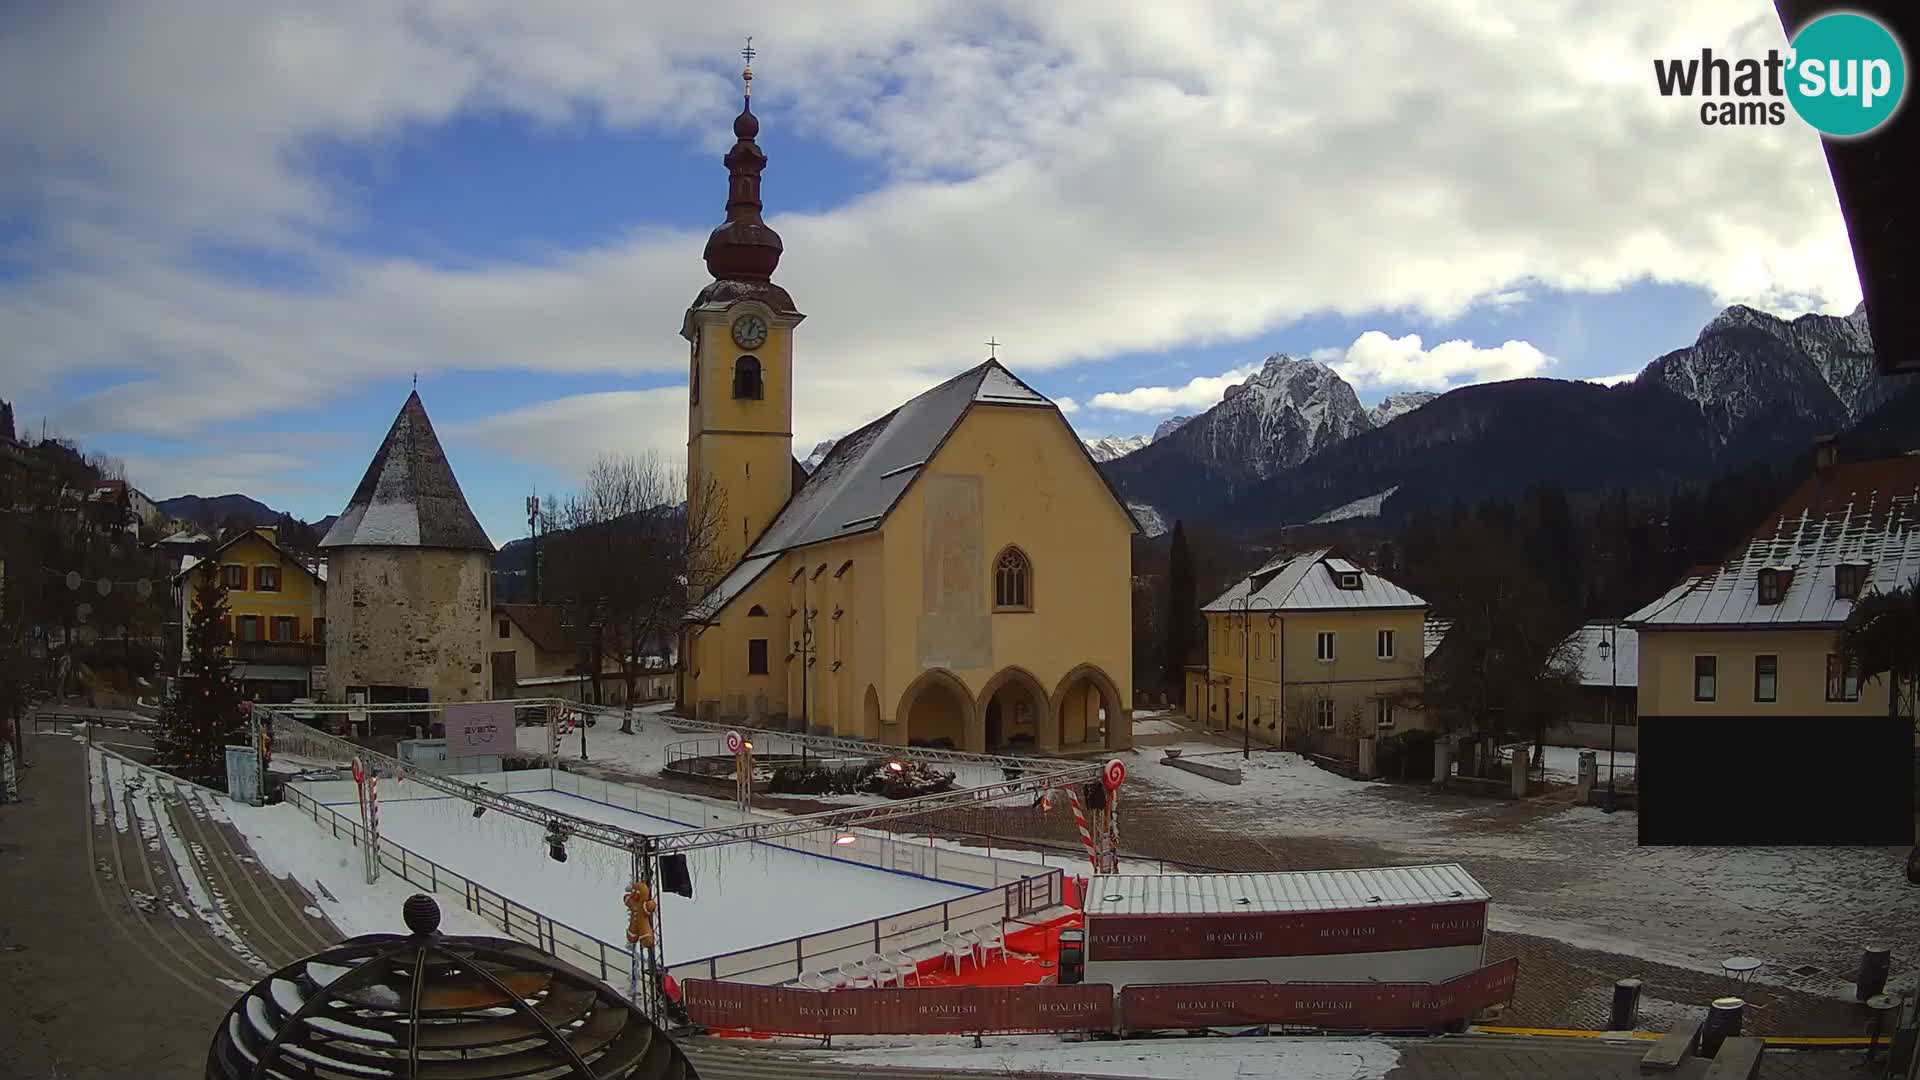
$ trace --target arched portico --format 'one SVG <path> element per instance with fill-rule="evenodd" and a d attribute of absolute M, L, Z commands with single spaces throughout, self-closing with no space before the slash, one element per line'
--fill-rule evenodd
<path fill-rule="evenodd" d="M 978 752 L 984 748 L 984 734 L 980 726 L 980 715 L 974 706 L 974 698 L 962 680 L 946 669 L 935 668 L 923 672 L 903 693 L 895 714 L 905 725 L 904 742 L 908 745 L 937 745 L 943 738 L 952 748 Z"/>
<path fill-rule="evenodd" d="M 1065 751 L 1094 748 L 1120 749 L 1131 747 L 1130 712 L 1115 683 L 1101 668 L 1083 663 L 1069 671 L 1060 681 L 1050 699 L 1058 750 Z"/>
<path fill-rule="evenodd" d="M 986 752 L 1008 750 L 1049 752 L 1058 748 L 1057 734 L 1058 726 L 1047 722 L 1050 715 L 1049 700 L 1041 682 L 1025 669 L 1015 666 L 1005 668 L 988 680 L 977 699 L 978 722 Z"/>

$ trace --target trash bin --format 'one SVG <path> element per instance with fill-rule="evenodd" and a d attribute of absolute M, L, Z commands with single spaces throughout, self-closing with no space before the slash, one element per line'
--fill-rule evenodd
<path fill-rule="evenodd" d="M 1856 980 L 1856 1002 L 1864 1002 L 1884 991 L 1890 968 L 1890 950 L 1883 946 L 1868 946 L 1863 953 Z"/>
<path fill-rule="evenodd" d="M 1723 997 L 1712 1002 L 1709 1013 L 1701 1032 L 1699 1052 L 1700 1057 L 1713 1057 L 1725 1039 L 1741 1035 L 1743 1014 L 1746 1004 L 1743 999 L 1736 997 Z"/>
<path fill-rule="evenodd" d="M 1059 952 L 1058 956 L 1059 970 L 1058 981 L 1060 985 L 1080 984 L 1084 978 L 1085 948 L 1085 930 L 1076 928 L 1061 930 L 1059 937 Z"/>
<path fill-rule="evenodd" d="M 1635 1031 L 1642 980 L 1629 978 L 1616 981 L 1614 989 L 1608 1031 Z"/>

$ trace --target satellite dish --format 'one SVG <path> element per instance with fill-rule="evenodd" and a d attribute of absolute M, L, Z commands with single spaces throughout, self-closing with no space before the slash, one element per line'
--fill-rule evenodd
<path fill-rule="evenodd" d="M 65 582 L 68 589 L 72 591 L 76 591 L 80 588 L 81 582 L 81 576 L 77 570 L 66 573 Z"/>
<path fill-rule="evenodd" d="M 111 581 L 105 577 L 100 577 L 96 583 L 96 590 L 99 596 L 105 597 L 110 593 L 112 585 Z"/>

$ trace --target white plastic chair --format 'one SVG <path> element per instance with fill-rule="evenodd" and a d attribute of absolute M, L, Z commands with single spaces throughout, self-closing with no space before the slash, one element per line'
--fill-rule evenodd
<path fill-rule="evenodd" d="M 862 969 L 859 961 L 850 961 L 843 964 L 837 969 L 846 986 L 857 989 L 873 987 L 872 977 Z"/>
<path fill-rule="evenodd" d="M 796 981 L 804 989 L 820 991 L 828 991 L 838 988 L 838 982 L 823 973 L 816 971 L 809 971 L 802 974 Z"/>
<path fill-rule="evenodd" d="M 1001 926 L 982 927 L 976 934 L 980 944 L 980 962 L 984 963 L 990 959 L 994 952 L 998 952 L 1004 962 L 1007 956 L 1004 936 Z"/>
<path fill-rule="evenodd" d="M 894 965 L 878 954 L 873 954 L 858 963 L 859 969 L 866 972 L 876 987 L 899 983 L 900 976 Z"/>
<path fill-rule="evenodd" d="M 882 960 L 891 966 L 896 975 L 897 984 L 904 987 L 911 981 L 917 981 L 918 964 L 905 950 L 891 950 L 881 954 Z"/>
<path fill-rule="evenodd" d="M 982 959 L 981 955 L 984 945 L 981 935 L 973 929 L 965 929 L 958 932 L 957 936 L 960 942 L 964 944 L 974 961 L 976 968 L 980 966 Z"/>
<path fill-rule="evenodd" d="M 944 952 L 951 956 L 956 976 L 962 971 L 963 959 L 971 954 L 971 950 L 958 931 L 951 931 L 942 935 L 940 939 Z"/>

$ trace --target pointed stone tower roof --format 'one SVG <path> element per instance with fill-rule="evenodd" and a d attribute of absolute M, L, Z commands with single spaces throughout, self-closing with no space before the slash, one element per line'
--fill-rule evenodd
<path fill-rule="evenodd" d="M 408 398 L 346 507 L 320 544 L 322 548 L 357 546 L 416 547 L 495 552 L 495 548 L 472 513 L 437 438 L 416 390 Z"/>

